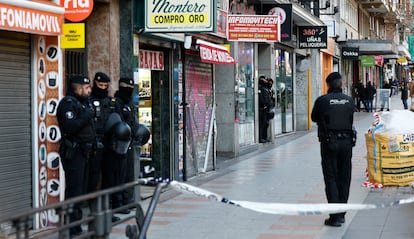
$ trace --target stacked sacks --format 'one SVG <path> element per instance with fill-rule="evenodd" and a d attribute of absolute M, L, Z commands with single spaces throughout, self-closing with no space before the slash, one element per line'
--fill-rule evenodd
<path fill-rule="evenodd" d="M 375 119 L 372 126 L 365 136 L 366 140 L 367 153 L 368 173 L 369 182 L 374 185 L 393 186 L 406 186 L 411 184 L 414 180 L 414 125 L 411 123 L 414 122 L 414 113 L 404 110 L 395 110 L 390 112 L 376 113 L 374 115 Z"/>

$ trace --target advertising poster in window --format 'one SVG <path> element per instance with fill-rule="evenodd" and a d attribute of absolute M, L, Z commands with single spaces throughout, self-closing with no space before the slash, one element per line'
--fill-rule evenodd
<path fill-rule="evenodd" d="M 35 55 L 34 59 L 35 63 L 34 67 L 35 71 L 35 91 L 34 95 L 36 102 L 34 106 L 37 117 L 34 119 L 38 130 L 34 133 L 37 144 L 37 149 L 35 156 L 37 159 L 35 163 L 36 169 L 35 180 L 38 182 L 35 188 L 36 192 L 35 204 L 37 208 L 61 201 L 64 196 L 64 179 L 59 152 L 59 144 L 61 136 L 56 114 L 58 104 L 63 95 L 62 77 L 59 70 L 61 55 L 57 37 L 37 35 L 34 39 L 34 45 Z M 39 228 L 56 225 L 59 221 L 59 217 L 53 209 L 39 214 Z"/>

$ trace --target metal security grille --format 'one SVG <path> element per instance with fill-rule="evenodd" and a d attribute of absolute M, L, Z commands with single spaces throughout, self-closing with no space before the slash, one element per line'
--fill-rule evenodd
<path fill-rule="evenodd" d="M 65 50 L 65 79 L 70 79 L 70 77 L 78 75 L 87 75 L 87 59 L 86 50 L 84 49 L 75 50 L 73 49 L 69 49 Z"/>
<path fill-rule="evenodd" d="M 29 34 L 11 32 L 7 31 L 0 31 L 0 190 L 1 194 L 0 199 L 0 215 L 4 215 L 26 211 L 31 208 L 32 198 L 32 159 L 31 104 L 31 65 L 30 36 Z"/>
<path fill-rule="evenodd" d="M 214 95 L 213 88 L 213 70 L 211 64 L 201 63 L 199 55 L 188 55 L 187 53 L 185 61 L 185 98 L 187 106 L 185 114 L 186 116 L 185 126 L 186 132 L 186 169 L 187 177 L 195 176 L 204 166 L 207 151 L 209 152 L 208 159 L 207 170 L 211 170 L 213 167 L 213 155 L 214 149 L 212 144 L 208 146 L 209 127 L 212 115 Z M 210 147 L 209 151 L 206 147 Z"/>

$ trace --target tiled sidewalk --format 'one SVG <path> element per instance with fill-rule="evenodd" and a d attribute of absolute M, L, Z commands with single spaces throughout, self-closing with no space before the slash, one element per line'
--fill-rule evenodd
<path fill-rule="evenodd" d="M 414 219 L 411 215 L 413 205 L 377 210 L 370 210 L 362 212 L 349 211 L 346 216 L 346 223 L 340 228 L 327 227 L 322 224 L 327 215 L 311 216 L 294 216 L 274 215 L 254 212 L 246 209 L 212 201 L 189 194 L 178 194 L 171 190 L 163 194 L 163 201 L 158 205 L 148 233 L 147 239 L 179 239 L 183 238 L 206 239 L 293 239 L 378 238 L 385 239 L 387 235 L 396 235 L 391 238 L 414 238 L 414 234 L 409 232 L 412 227 L 407 223 Z M 236 160 L 227 167 L 221 167 L 219 170 L 193 180 L 187 183 L 221 194 L 230 199 L 263 202 L 298 203 L 326 203 L 320 161 L 319 144 L 316 137 L 316 131 L 314 130 L 283 145 L 276 145 L 268 150 L 261 150 L 249 154 L 242 160 Z M 363 136 L 373 119 L 370 113 L 361 112 L 355 114 L 355 124 L 359 132 L 357 145 L 354 149 L 353 160 L 353 172 L 350 198 L 349 203 L 360 203 L 387 202 L 410 196 L 411 188 L 376 190 L 365 188 L 361 186 L 365 178 L 366 158 L 365 140 Z M 114 228 L 111 238 L 125 238 L 125 224 Z M 399 96 L 393 96 L 392 103 L 394 109 L 402 105 Z M 144 208 L 148 206 L 148 200 L 143 202 Z"/>

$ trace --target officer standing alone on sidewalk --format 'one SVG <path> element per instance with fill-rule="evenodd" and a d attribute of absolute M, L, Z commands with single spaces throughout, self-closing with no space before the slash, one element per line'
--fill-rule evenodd
<path fill-rule="evenodd" d="M 269 121 L 268 114 L 270 112 L 271 106 L 271 94 L 269 89 L 268 88 L 268 82 L 266 76 L 260 76 L 259 79 L 259 90 L 258 94 L 259 100 L 259 143 L 266 143 L 270 141 L 267 134 L 268 132 Z"/>
<path fill-rule="evenodd" d="M 60 129 L 62 133 L 62 138 L 60 144 L 60 154 L 65 174 L 66 189 L 65 192 L 65 199 L 67 199 L 85 194 L 88 182 L 88 163 L 90 159 L 94 157 L 96 146 L 96 137 L 93 119 L 94 117 L 94 111 L 90 103 L 89 98 L 91 91 L 90 80 L 84 76 L 76 76 L 70 79 L 67 94 L 60 102 L 57 109 L 57 117 Z M 74 205 L 73 211 L 69 216 L 70 223 L 82 219 L 82 212 L 80 202 Z M 70 228 L 70 235 L 75 236 L 82 233 L 81 225 Z"/>
<path fill-rule="evenodd" d="M 319 97 L 315 101 L 311 116 L 312 120 L 318 124 L 318 137 L 320 142 L 320 146 L 322 161 L 322 168 L 325 185 L 325 191 L 328 203 L 347 203 L 349 195 L 349 191 L 351 179 L 352 163 L 351 165 L 352 152 L 352 148 L 355 144 L 356 140 L 356 133 L 353 129 L 354 101 L 351 97 L 342 93 L 342 76 L 337 72 L 332 72 L 326 79 L 329 89 L 327 94 Z M 329 226 L 340 227 L 345 221 L 345 212 L 341 213 L 331 214 L 329 218 L 325 220 L 324 224 Z"/>

